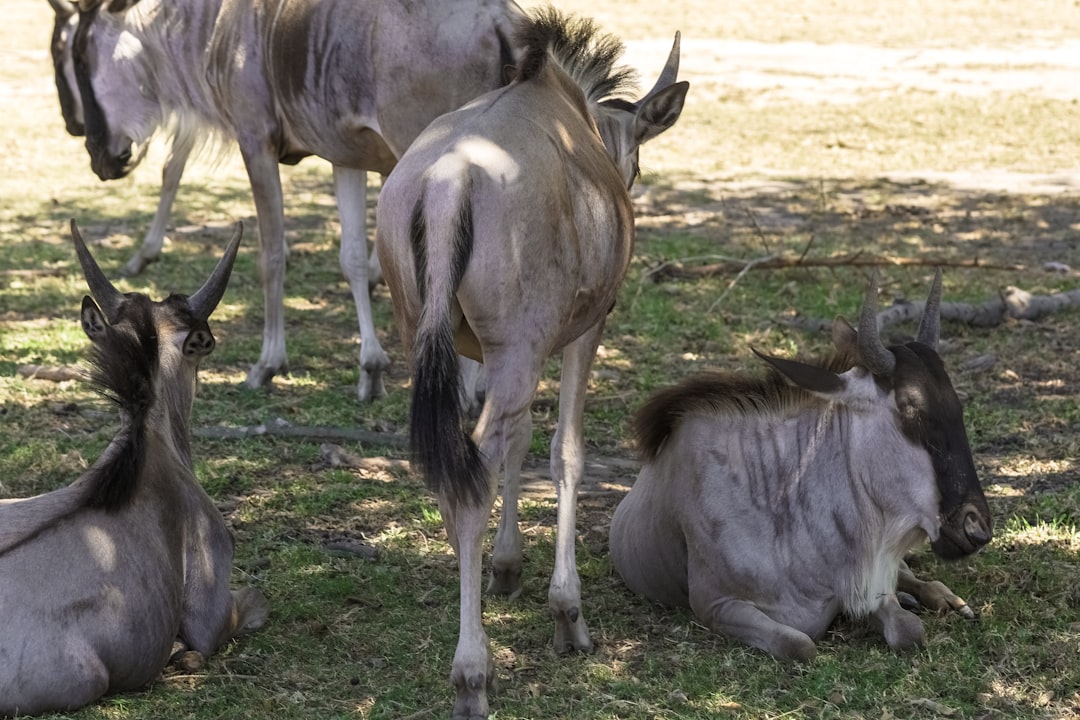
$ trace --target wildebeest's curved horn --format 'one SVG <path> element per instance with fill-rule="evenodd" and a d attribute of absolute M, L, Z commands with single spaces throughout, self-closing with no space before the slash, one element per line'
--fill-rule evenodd
<path fill-rule="evenodd" d="M 68 18 L 77 12 L 77 6 L 67 0 L 48 0 L 49 4 L 57 15 L 63 18 Z"/>
<path fill-rule="evenodd" d="M 880 339 L 877 323 L 877 302 L 878 286 L 876 272 L 872 277 L 867 291 L 860 317 L 858 339 L 858 346 L 859 354 L 866 368 L 876 375 L 891 375 L 895 367 L 895 355 L 884 346 Z"/>
<path fill-rule="evenodd" d="M 916 340 L 936 350 L 940 333 L 940 304 L 942 288 L 942 270 L 938 268 L 927 299 L 919 326 Z"/>
<path fill-rule="evenodd" d="M 124 299 L 124 295 L 117 290 L 104 274 L 90 253 L 77 226 L 76 222 L 73 218 L 70 222 L 71 234 L 83 272 L 86 281 L 92 295 L 111 324 L 116 320 L 119 308 Z"/>
<path fill-rule="evenodd" d="M 650 97 L 676 82 L 678 73 L 680 57 L 680 49 L 681 33 L 676 31 L 673 45 L 665 65 L 657 81 L 649 92 L 644 95 L 638 103 L 639 105 Z"/>
<path fill-rule="evenodd" d="M 192 312 L 198 319 L 207 320 L 220 301 L 226 288 L 241 240 L 243 229 L 243 222 L 238 222 L 233 236 L 229 242 L 224 254 L 215 267 L 211 275 L 199 290 L 189 297 L 188 302 Z"/>

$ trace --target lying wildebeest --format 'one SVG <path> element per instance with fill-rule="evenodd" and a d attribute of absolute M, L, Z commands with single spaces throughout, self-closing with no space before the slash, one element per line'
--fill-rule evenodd
<path fill-rule="evenodd" d="M 81 324 L 92 343 L 92 381 L 119 406 L 121 426 L 113 440 L 89 470 L 67 487 L 30 498 L 0 500 L 0 711 L 0 716 L 71 710 L 93 702 L 105 694 L 139 688 L 154 680 L 163 670 L 178 637 L 189 649 L 208 655 L 236 634 L 261 627 L 268 615 L 267 601 L 257 589 L 229 590 L 234 543 L 222 517 L 195 478 L 188 429 L 199 363 L 216 345 L 207 320 L 224 293 L 240 241 L 239 228 L 206 284 L 190 297 L 175 294 L 157 303 L 138 293 L 121 294 L 105 278 L 72 222 L 71 233 L 92 297 L 83 298 Z"/>
<path fill-rule="evenodd" d="M 460 567 L 460 633 L 451 676 L 457 691 L 455 718 L 487 717 L 487 685 L 494 679 L 481 613 L 481 542 L 493 504 L 501 465 L 505 473 L 503 512 L 495 542 L 491 590 L 515 595 L 521 591 L 522 538 L 517 521 L 519 472 L 531 437 L 530 403 L 549 356 L 563 350 L 558 427 L 551 444 L 551 470 L 558 496 L 557 557 L 549 592 L 557 650 L 592 647 L 582 611 L 574 548 L 576 494 L 584 469 L 582 416 L 589 371 L 606 319 L 629 264 L 634 228 L 629 190 L 637 175 L 638 146 L 672 126 L 681 112 L 688 84 L 676 81 L 679 54 L 678 37 L 656 86 L 637 103 L 616 97 L 625 89 L 630 73 L 615 66 L 623 47 L 616 38 L 598 33 L 590 21 L 569 19 L 545 9 L 520 25 L 517 37 L 524 54 L 514 82 L 434 121 L 416 140 L 387 179 L 380 198 L 376 242 L 404 346 L 411 349 L 414 375 L 410 441 L 413 453 L 439 503 Z M 463 430 L 458 400 L 458 353 L 484 362 L 487 384 L 483 410 L 471 438 Z"/>
<path fill-rule="evenodd" d="M 88 149 L 94 171 L 104 180 L 123 176 L 143 157 L 140 148 L 157 128 L 171 121 L 180 135 L 212 129 L 237 140 L 251 184 L 258 219 L 265 316 L 262 352 L 247 375 L 247 386 L 259 387 L 287 369 L 283 305 L 285 254 L 282 189 L 277 165 L 314 154 L 331 162 L 342 230 L 340 261 L 355 300 L 361 339 L 358 397 L 364 401 L 385 394 L 382 375 L 389 362 L 376 335 L 370 306 L 368 260 L 365 226 L 366 170 L 388 173 L 408 145 L 433 118 L 503 84 L 504 68 L 514 61 L 507 37 L 519 10 L 512 0 L 390 0 L 173 0 L 167 1 L 83 0 L 72 46 L 75 74 L 84 111 Z"/>
<path fill-rule="evenodd" d="M 922 583 L 902 564 L 905 553 L 928 538 L 939 557 L 954 558 L 975 552 L 992 538 L 992 522 L 964 429 L 961 405 L 936 350 L 939 332 L 940 272 L 931 291 L 915 341 L 886 348 L 878 337 L 875 282 L 870 285 L 857 332 L 842 319 L 833 324 L 834 356 L 821 366 L 761 355 L 775 370 L 765 380 L 718 373 L 697 376 L 655 394 L 634 418 L 634 430 L 644 468 L 616 511 L 609 530 L 612 561 L 630 589 L 669 605 L 689 605 L 702 624 L 783 659 L 807 660 L 815 656 L 815 642 L 840 612 L 873 618 L 891 647 L 902 648 L 923 642 L 923 623 L 897 603 L 897 583 L 933 609 L 967 607 L 941 583 Z"/>

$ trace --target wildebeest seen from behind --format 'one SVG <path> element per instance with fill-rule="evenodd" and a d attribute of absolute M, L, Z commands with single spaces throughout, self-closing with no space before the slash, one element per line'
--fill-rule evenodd
<path fill-rule="evenodd" d="M 265 317 L 262 352 L 246 377 L 248 387 L 260 387 L 287 369 L 283 300 L 285 263 L 283 201 L 278 162 L 295 162 L 312 153 L 331 162 L 342 230 L 340 262 L 355 299 L 361 340 L 358 397 L 364 401 L 384 394 L 383 372 L 390 363 L 376 336 L 371 310 L 365 220 L 366 170 L 388 173 L 408 145 L 433 118 L 503 84 L 505 67 L 514 61 L 508 39 L 518 8 L 511 0 L 144 0 L 137 2 L 88 0 L 80 4 L 80 19 L 73 46 L 76 77 L 86 119 L 87 147 L 94 170 L 103 180 L 125 175 L 142 156 L 141 147 L 156 129 L 169 121 L 181 135 L 214 129 L 238 142 L 252 189 L 258 219 Z"/>
<path fill-rule="evenodd" d="M 677 81 L 678 37 L 656 86 L 637 103 L 620 98 L 630 74 L 615 65 L 623 49 L 615 38 L 598 33 L 591 21 L 568 19 L 547 8 L 523 22 L 517 36 L 523 57 L 514 82 L 434 121 L 411 146 L 383 186 L 377 222 L 377 246 L 404 345 L 412 350 L 413 380 L 410 439 L 414 457 L 436 495 L 460 566 L 461 626 L 451 676 L 457 691 L 454 718 L 487 717 L 486 685 L 493 679 L 489 649 L 481 618 L 481 544 L 498 485 L 497 470 L 504 468 L 504 502 L 494 550 L 491 590 L 513 596 L 521 592 L 522 538 L 517 521 L 519 472 L 531 438 L 530 404 L 548 357 L 562 350 L 558 426 L 551 443 L 551 473 L 557 490 L 558 518 L 555 567 L 549 591 L 557 651 L 590 648 L 574 554 L 576 495 L 584 470 L 583 407 L 590 366 L 630 259 L 634 227 L 629 191 L 636 177 L 639 145 L 669 128 L 680 114 L 689 84 Z M 486 399 L 471 438 L 464 430 L 458 400 L 458 353 L 485 363 Z"/>
<path fill-rule="evenodd" d="M 71 232 L 92 297 L 83 298 L 81 324 L 92 343 L 92 382 L 120 408 L 120 428 L 108 447 L 87 472 L 66 487 L 30 498 L 0 500 L 0 710 L 0 716 L 71 710 L 93 702 L 105 694 L 139 688 L 153 681 L 162 671 L 178 638 L 191 650 L 208 655 L 238 633 L 261 627 L 269 610 L 265 599 L 257 589 L 229 590 L 234 544 L 222 516 L 195 478 L 188 428 L 199 363 L 216 345 L 207 321 L 224 293 L 240 241 L 239 228 L 207 282 L 191 296 L 174 294 L 157 303 L 138 293 L 122 294 L 104 277 L 72 221 Z"/>
<path fill-rule="evenodd" d="M 834 357 L 819 366 L 758 354 L 774 368 L 764 380 L 719 373 L 693 377 L 655 394 L 636 415 L 633 426 L 644 468 L 615 513 L 609 530 L 612 561 L 630 589 L 668 605 L 689 605 L 703 625 L 784 659 L 807 660 L 816 656 L 815 643 L 839 613 L 872 618 L 891 647 L 904 648 L 924 641 L 923 623 L 898 603 L 897 588 L 917 595 L 924 605 L 940 610 L 952 607 L 972 615 L 964 602 L 939 582 L 919 582 L 904 563 L 904 554 L 929 538 L 936 555 L 953 559 L 975 552 L 992 538 L 992 522 L 964 429 L 962 407 L 937 352 L 941 276 L 937 274 L 914 342 L 885 347 L 878 336 L 875 283 L 870 284 L 857 332 L 841 318 L 833 325 Z"/>

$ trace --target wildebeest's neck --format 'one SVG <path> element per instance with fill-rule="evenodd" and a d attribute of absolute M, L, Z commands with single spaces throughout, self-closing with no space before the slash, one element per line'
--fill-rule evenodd
<path fill-rule="evenodd" d="M 120 411 L 121 427 L 110 446 L 89 473 L 92 488 L 90 504 L 112 510 L 126 505 L 138 488 L 148 457 L 166 457 L 190 470 L 192 464 L 187 426 L 192 405 L 195 384 L 194 367 L 183 359 L 172 335 L 178 331 L 172 325 L 155 322 L 152 304 L 142 295 L 130 295 L 125 301 L 116 322 L 104 329 L 103 336 L 96 340 L 91 353 L 91 379 L 99 392 L 116 404 Z"/>
<path fill-rule="evenodd" d="M 775 371 L 771 371 L 759 377 L 723 372 L 704 373 L 688 377 L 677 384 L 655 392 L 634 416 L 632 427 L 639 453 L 645 462 L 654 459 L 670 436 L 684 419 L 701 414 L 722 417 L 747 418 L 767 414 L 786 414 L 799 412 L 803 408 L 825 408 L 826 402 L 804 390 L 791 384 Z M 822 367 L 837 373 L 844 372 L 854 366 L 855 358 L 851 353 L 837 353 L 820 363 Z"/>
<path fill-rule="evenodd" d="M 207 77 L 208 52 L 221 6 L 220 0 L 197 2 L 193 0 L 170 0 L 166 2 L 150 2 L 142 0 L 123 15 L 123 28 L 139 40 L 146 58 L 137 64 L 152 95 L 161 104 L 163 117 L 179 113 L 194 114 L 213 127 L 220 127 L 219 115 L 215 110 L 213 92 Z M 242 57 L 234 59 L 240 63 Z"/>

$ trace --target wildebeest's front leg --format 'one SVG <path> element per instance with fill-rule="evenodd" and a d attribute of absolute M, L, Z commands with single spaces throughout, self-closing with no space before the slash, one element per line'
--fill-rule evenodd
<path fill-rule="evenodd" d="M 146 266 L 158 259 L 161 253 L 165 234 L 171 211 L 187 161 L 193 146 L 192 140 L 188 137 L 179 135 L 174 138 L 172 146 L 162 171 L 162 187 L 156 212 L 152 222 L 137 253 L 123 266 L 120 273 L 126 276 L 134 276 L 140 274 Z"/>
<path fill-rule="evenodd" d="M 880 629 L 890 647 L 899 650 L 921 645 L 925 642 L 925 629 L 920 619 L 910 612 L 901 607 L 895 595 L 888 595 L 870 617 Z"/>
<path fill-rule="evenodd" d="M 259 388 L 272 379 L 274 375 L 288 372 L 285 338 L 283 297 L 284 293 L 285 253 L 283 199 L 277 159 L 264 138 L 242 135 L 238 139 L 253 194 L 258 223 L 260 248 L 259 266 L 264 298 L 264 331 L 262 349 L 259 359 L 249 371 L 245 385 L 251 388 Z"/>
<path fill-rule="evenodd" d="M 342 230 L 340 253 L 340 263 L 344 274 L 350 285 L 356 307 L 361 338 L 358 398 L 363 403 L 386 395 L 382 373 L 390 366 L 389 358 L 381 347 L 375 331 L 369 291 L 369 262 L 366 233 L 366 175 L 365 171 L 334 166 L 335 191 Z"/>
<path fill-rule="evenodd" d="M 558 653 L 575 649 L 586 652 L 592 649 L 591 638 L 582 612 L 580 581 L 576 561 L 576 508 L 579 488 L 584 474 L 583 412 L 589 372 L 600 340 L 604 324 L 602 320 L 566 347 L 563 353 L 560 385 L 558 426 L 551 442 L 551 473 L 557 496 L 557 529 L 555 565 L 549 588 L 549 605 L 555 621 L 555 648 Z"/>
<path fill-rule="evenodd" d="M 917 578 L 910 569 L 906 562 L 902 561 L 898 573 L 898 591 L 907 593 L 915 597 L 921 605 L 933 611 L 941 613 L 951 610 L 956 612 L 967 619 L 975 619 L 974 613 L 964 600 L 952 592 L 949 588 L 939 581 L 923 581 Z"/>

